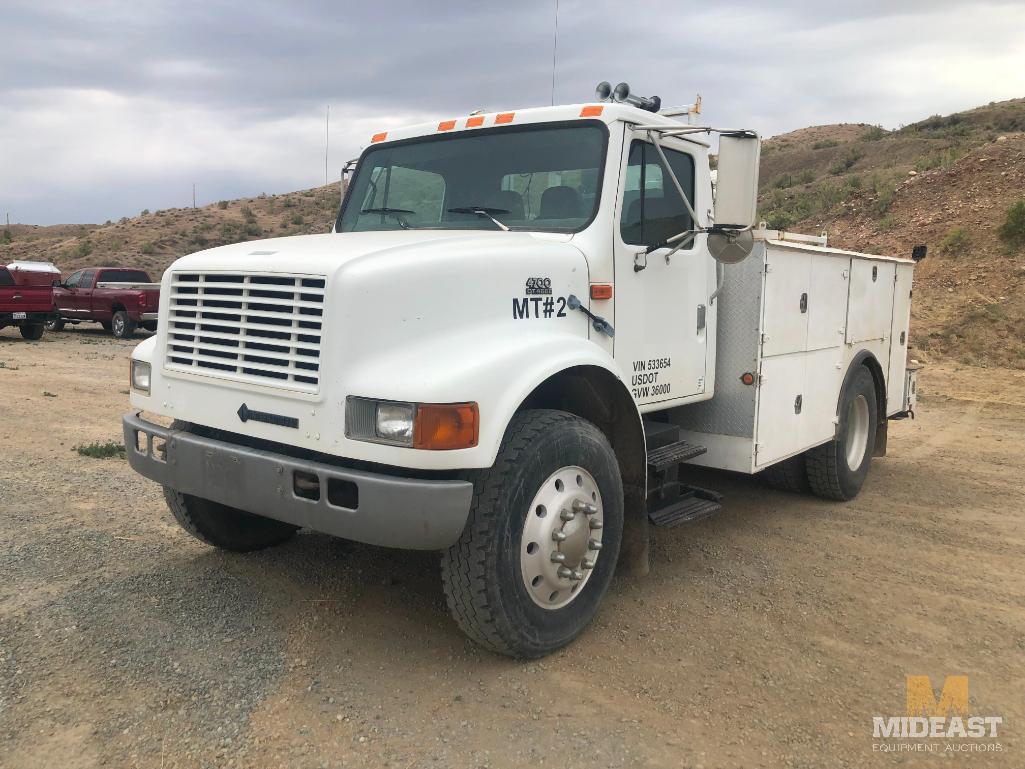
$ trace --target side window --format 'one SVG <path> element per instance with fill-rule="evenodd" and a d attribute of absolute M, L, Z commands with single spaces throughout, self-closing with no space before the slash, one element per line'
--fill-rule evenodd
<path fill-rule="evenodd" d="M 0 286 L 15 286 L 15 281 L 6 268 L 0 268 Z"/>
<path fill-rule="evenodd" d="M 77 287 L 80 288 L 88 288 L 92 287 L 94 277 L 97 271 L 93 269 L 82 270 Z"/>
<path fill-rule="evenodd" d="M 68 277 L 64 284 L 69 288 L 77 288 L 83 275 L 83 271 L 77 271 Z"/>
<path fill-rule="evenodd" d="M 621 236 L 626 244 L 648 246 L 662 244 L 670 237 L 691 229 L 693 222 L 669 174 L 665 170 L 657 150 L 651 143 L 634 140 L 631 145 L 626 174 L 621 219 Z M 667 159 L 692 206 L 694 195 L 694 160 L 689 154 L 664 148 Z"/>

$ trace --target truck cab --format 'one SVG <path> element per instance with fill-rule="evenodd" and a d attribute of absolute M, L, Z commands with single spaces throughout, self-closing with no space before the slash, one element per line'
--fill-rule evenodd
<path fill-rule="evenodd" d="M 753 234 L 759 138 L 750 131 L 727 131 L 720 138 L 716 200 L 710 177 L 708 131 L 628 103 L 604 102 L 471 115 L 375 134 L 360 158 L 331 233 L 236 244 L 182 257 L 163 274 L 159 332 L 132 353 L 131 412 L 123 421 L 131 466 L 163 486 L 170 510 L 186 530 L 212 545 L 243 551 L 276 544 L 302 526 L 379 546 L 441 550 L 444 588 L 453 617 L 472 638 L 495 651 L 522 657 L 538 657 L 571 641 L 592 618 L 616 568 L 647 571 L 648 524 L 677 525 L 719 510 L 720 494 L 682 483 L 680 465 L 710 454 L 742 470 L 737 446 L 755 452 L 762 286 L 731 300 L 760 316 L 751 328 L 738 327 L 746 345 L 724 374 L 720 351 L 736 342 L 717 334 L 722 293 L 735 262 L 754 253 L 760 270 L 774 236 Z M 853 385 L 821 397 L 836 402 L 828 420 L 832 434 L 817 446 L 789 445 L 774 463 L 818 450 L 816 469 L 844 450 L 850 461 L 819 484 L 822 494 L 846 499 L 859 491 L 886 415 L 872 370 L 838 339 L 830 366 L 853 370 Z M 718 377 L 754 376 L 743 395 L 753 398 L 751 435 L 729 435 L 730 426 L 688 417 L 703 405 L 715 412 Z M 175 421 L 165 428 L 138 412 L 149 412 Z"/>

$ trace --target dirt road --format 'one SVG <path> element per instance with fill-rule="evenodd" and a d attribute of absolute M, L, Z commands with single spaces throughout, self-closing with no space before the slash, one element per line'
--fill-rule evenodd
<path fill-rule="evenodd" d="M 704 483 L 727 493 L 727 508 L 715 518 L 687 527 L 656 532 L 651 577 L 616 580 L 597 621 L 574 645 L 542 661 L 525 664 L 484 653 L 462 637 L 445 610 L 436 556 L 363 547 L 305 531 L 283 547 L 251 555 L 222 554 L 193 540 L 173 523 L 157 487 L 133 474 L 123 460 L 79 457 L 75 445 L 120 438 L 120 415 L 127 410 L 127 358 L 132 344 L 107 337 L 98 328 L 72 330 L 26 344 L 12 328 L 0 333 L 0 767 L 563 767 L 718 767 L 1025 766 L 1025 483 L 1025 372 L 934 367 L 924 370 L 919 420 L 892 424 L 889 456 L 876 461 L 863 494 L 841 505 L 772 491 L 754 479 L 709 473 Z M 943 754 L 944 740 L 902 740 L 939 745 L 938 753 L 881 753 L 872 731 L 872 716 L 905 716 L 905 675 L 930 675 L 937 693 L 946 675 L 969 675 L 971 713 L 1003 717 L 998 740 L 952 740 L 957 744 L 999 743 L 1000 752 Z"/>

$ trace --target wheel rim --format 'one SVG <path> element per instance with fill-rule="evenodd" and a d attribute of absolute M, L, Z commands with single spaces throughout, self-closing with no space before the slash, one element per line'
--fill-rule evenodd
<path fill-rule="evenodd" d="M 119 315 L 115 315 L 113 322 L 113 329 L 116 335 L 122 335 L 124 328 L 124 324 L 123 320 Z"/>
<path fill-rule="evenodd" d="M 859 469 L 864 459 L 867 449 L 870 420 L 869 407 L 868 402 L 864 395 L 858 394 L 849 406 L 847 418 L 846 456 L 848 467 L 853 471 Z"/>
<path fill-rule="evenodd" d="M 578 466 L 565 466 L 554 473 L 540 486 L 527 511 L 520 546 L 521 575 L 525 588 L 535 604 L 549 610 L 563 608 L 581 594 L 596 565 L 602 547 L 603 505 L 597 483 L 588 471 Z"/>

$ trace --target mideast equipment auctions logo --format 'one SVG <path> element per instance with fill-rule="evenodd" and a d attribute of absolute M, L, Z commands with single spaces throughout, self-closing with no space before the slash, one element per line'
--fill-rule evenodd
<path fill-rule="evenodd" d="M 969 715 L 969 676 L 954 675 L 946 676 L 938 702 L 929 676 L 907 675 L 906 680 L 906 716 L 873 716 L 873 751 L 884 752 L 951 753 L 1003 753 L 1004 747 L 998 740 L 999 728 L 1003 723 L 1003 717 L 988 715 Z"/>

